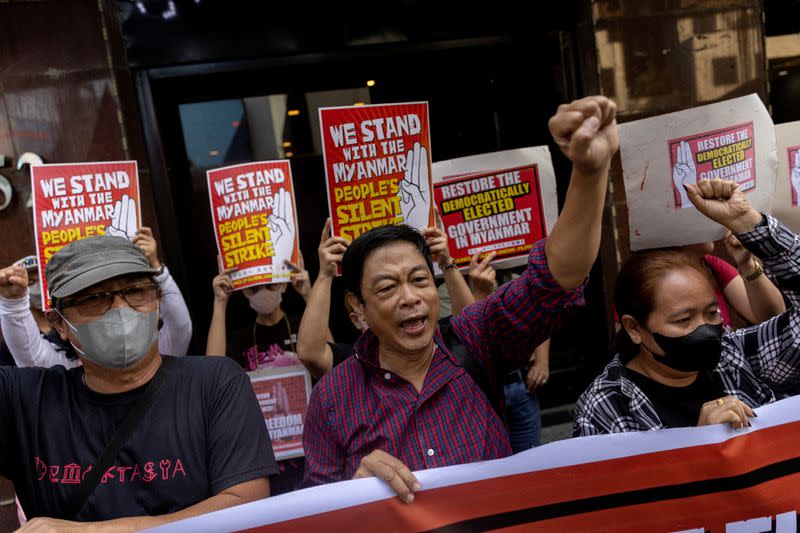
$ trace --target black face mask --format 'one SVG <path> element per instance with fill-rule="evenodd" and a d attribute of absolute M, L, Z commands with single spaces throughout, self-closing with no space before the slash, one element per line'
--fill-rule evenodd
<path fill-rule="evenodd" d="M 686 372 L 712 371 L 719 363 L 721 355 L 721 341 L 723 333 L 723 324 L 703 324 L 687 335 L 676 337 L 669 337 L 656 333 L 651 332 L 654 339 L 662 349 L 665 355 L 659 355 L 650 350 L 653 354 L 657 361 L 675 370 Z"/>

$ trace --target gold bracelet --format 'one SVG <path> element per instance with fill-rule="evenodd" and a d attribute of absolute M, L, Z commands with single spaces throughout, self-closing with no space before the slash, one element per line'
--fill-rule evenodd
<path fill-rule="evenodd" d="M 740 271 L 739 272 L 743 279 L 747 282 L 752 281 L 758 278 L 763 274 L 763 270 L 760 263 L 757 259 L 753 258 L 753 264 L 755 268 L 752 274 L 746 275 Z"/>

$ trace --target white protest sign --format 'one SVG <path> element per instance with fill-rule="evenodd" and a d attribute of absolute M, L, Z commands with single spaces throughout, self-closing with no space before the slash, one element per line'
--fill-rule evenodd
<path fill-rule="evenodd" d="M 800 121 L 775 125 L 777 146 L 778 174 L 771 214 L 777 217 L 796 233 L 800 233 L 800 180 Z"/>
<path fill-rule="evenodd" d="M 700 214 L 688 200 L 683 184 L 716 178 L 737 181 L 755 209 L 769 211 L 775 186 L 777 157 L 774 126 L 768 112 L 756 93 L 744 97 L 627 123 L 620 126 L 620 149 L 628 208 L 631 250 L 636 250 L 690 244 L 721 239 L 726 229 Z"/>
<path fill-rule="evenodd" d="M 489 173 L 530 172 L 538 186 L 538 195 L 534 194 L 531 198 L 505 198 L 510 208 L 479 216 L 466 216 L 460 223 L 467 231 L 450 232 L 450 241 L 451 254 L 458 264 L 470 261 L 463 254 L 480 253 L 484 255 L 492 250 L 498 252 L 498 258 L 492 263 L 497 267 L 512 267 L 526 264 L 531 242 L 525 242 L 525 236 L 516 236 L 518 242 L 505 234 L 511 225 L 507 219 L 516 212 L 524 213 L 527 221 L 517 226 L 529 228 L 531 232 L 541 231 L 542 221 L 545 228 L 544 235 L 549 235 L 558 216 L 558 210 L 555 175 L 548 146 L 538 146 L 462 157 L 433 163 L 432 168 L 434 186 L 438 191 L 441 184 L 469 180 L 468 175 L 477 180 Z M 440 204 L 440 212 L 446 226 L 451 225 L 450 213 L 443 211 Z M 460 248 L 454 237 L 457 232 L 464 241 Z M 467 199 L 477 196 L 466 191 L 461 196 Z M 499 183 L 494 192 L 501 193 L 503 188 Z M 487 189 L 478 194 L 487 195 L 493 191 Z M 475 228 L 467 227 L 473 223 L 481 223 Z M 491 198 L 483 203 L 490 204 Z M 462 216 L 454 213 L 455 218 Z"/>

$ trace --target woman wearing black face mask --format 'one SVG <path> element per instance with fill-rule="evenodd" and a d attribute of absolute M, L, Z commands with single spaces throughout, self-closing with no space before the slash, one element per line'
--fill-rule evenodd
<path fill-rule="evenodd" d="M 573 426 L 574 436 L 675 427 L 728 423 L 735 429 L 750 425 L 749 418 L 757 415 L 752 409 L 773 401 L 795 385 L 800 373 L 800 341 L 794 333 L 800 328 L 800 239 L 775 219 L 754 210 L 734 182 L 708 179 L 686 187 L 689 197 L 700 212 L 729 229 L 774 275 L 790 305 L 790 310 L 760 325 L 723 335 L 722 322 L 716 297 L 707 273 L 679 252 L 671 251 L 646 252 L 632 256 L 621 269 L 615 291 L 615 305 L 623 327 L 617 338 L 615 358 L 579 399 Z"/>

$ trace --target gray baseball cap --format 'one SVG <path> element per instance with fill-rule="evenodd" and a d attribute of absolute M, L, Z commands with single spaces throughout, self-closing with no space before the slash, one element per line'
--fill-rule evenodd
<path fill-rule="evenodd" d="M 92 236 L 73 242 L 62 248 L 50 258 L 45 268 L 45 275 L 50 296 L 56 298 L 69 296 L 98 283 L 121 275 L 130 274 L 157 275 L 159 270 L 152 268 L 142 250 L 123 237 L 103 236 Z"/>

